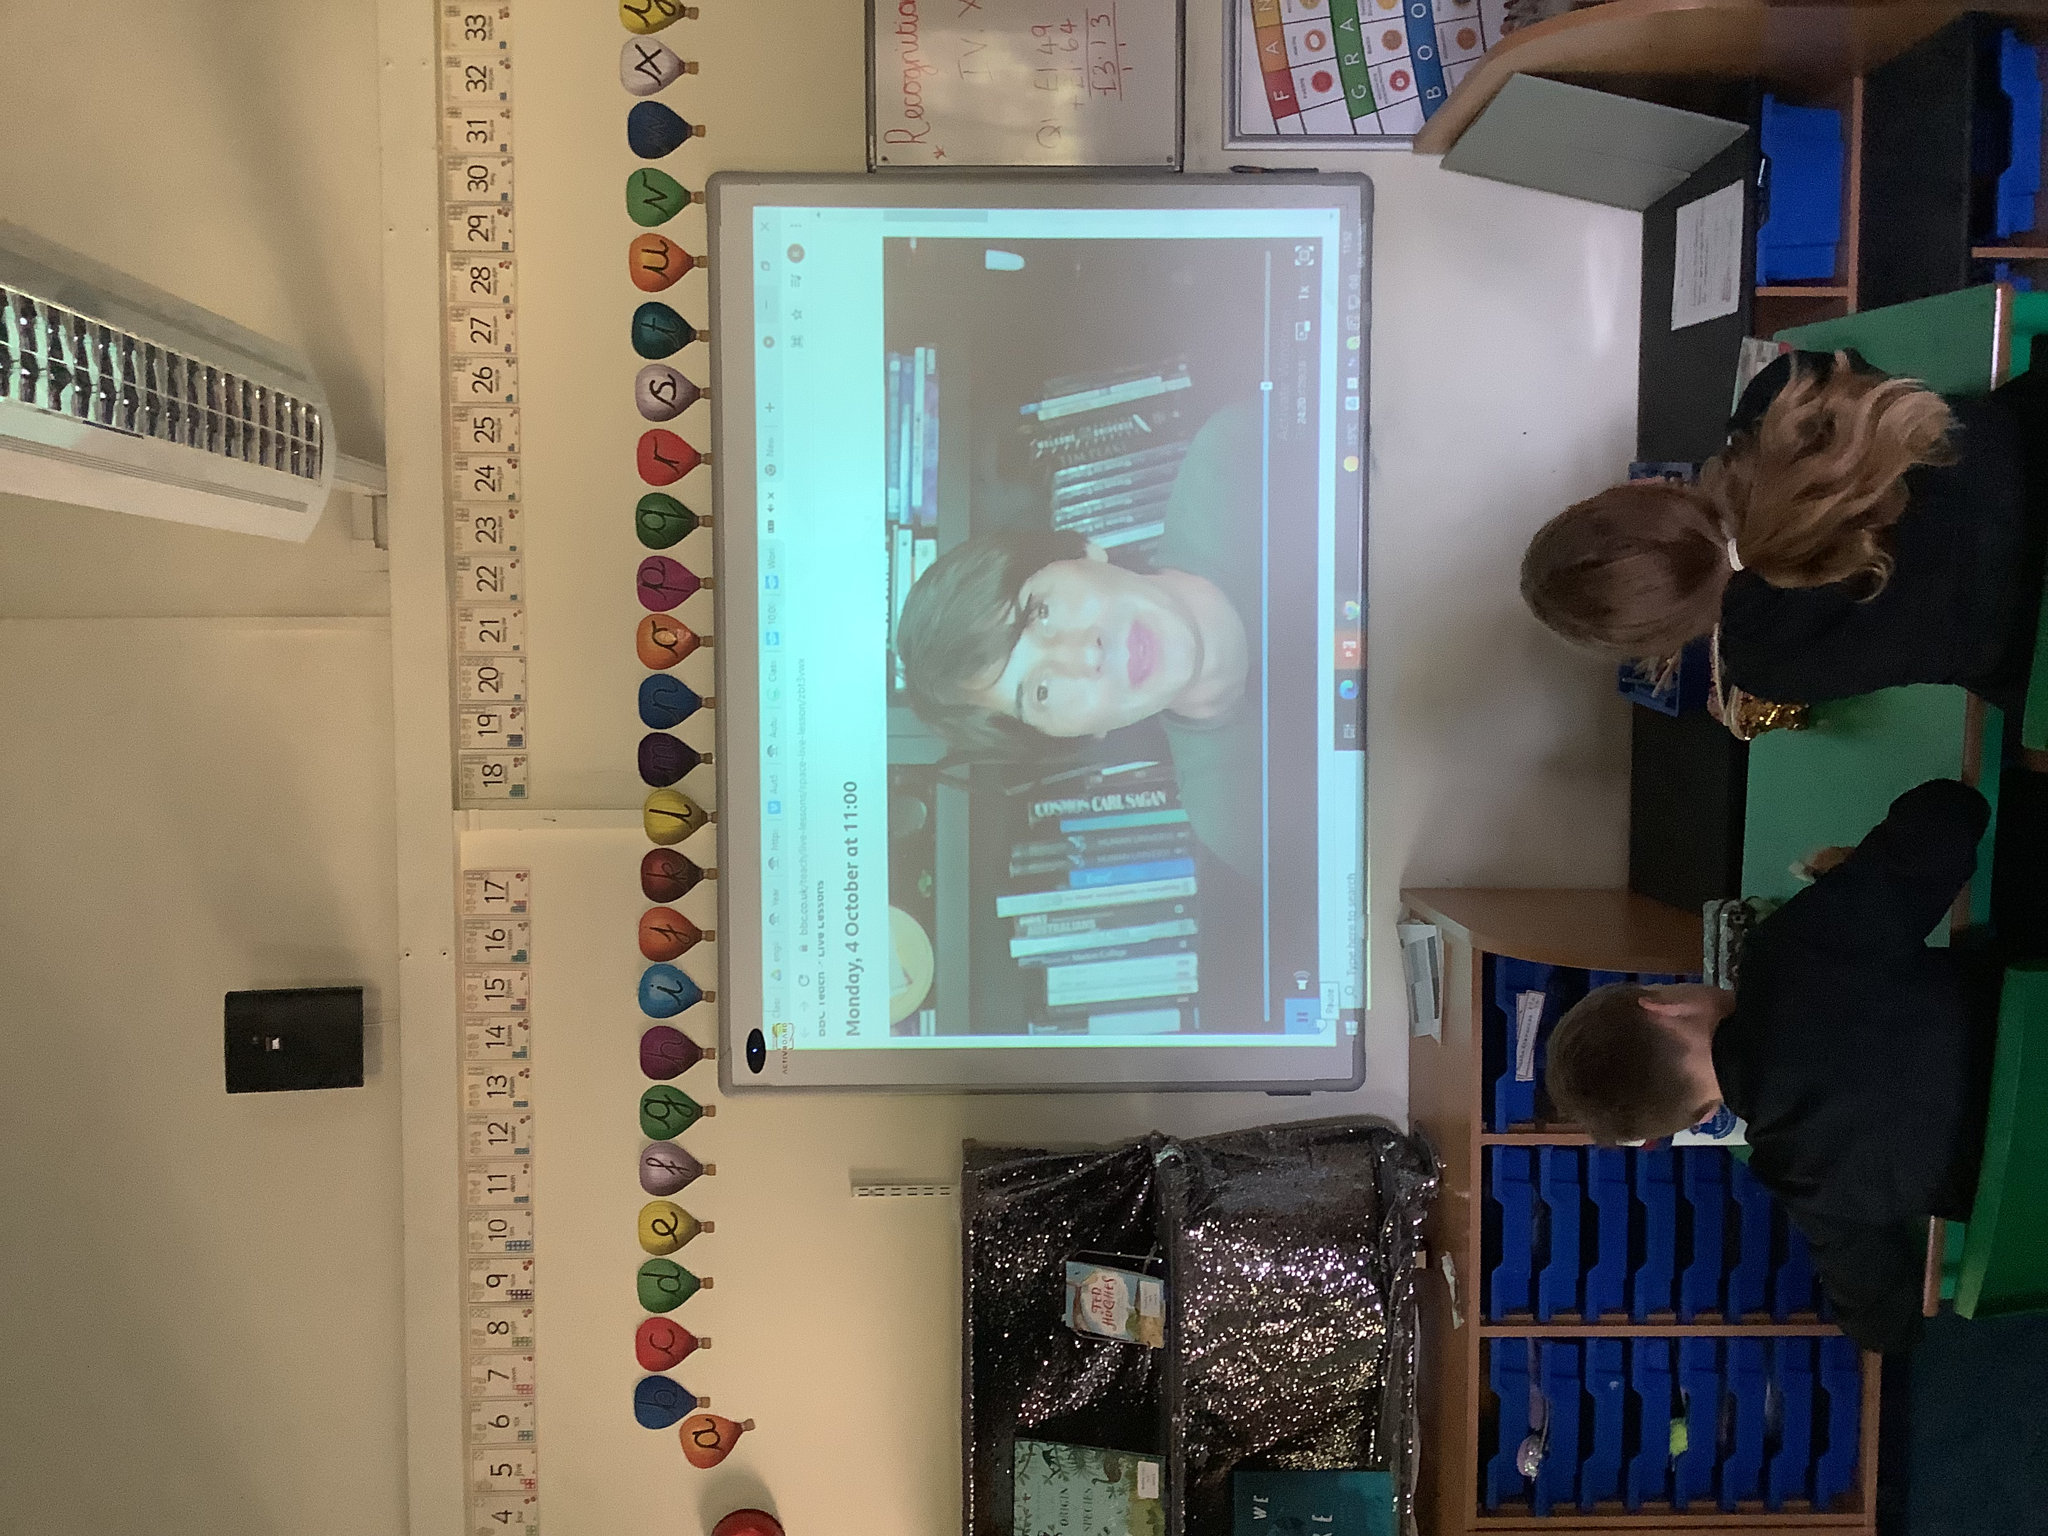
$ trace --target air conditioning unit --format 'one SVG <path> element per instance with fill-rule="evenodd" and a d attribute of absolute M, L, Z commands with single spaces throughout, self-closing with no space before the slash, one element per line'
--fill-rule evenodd
<path fill-rule="evenodd" d="M 327 503 L 341 457 L 330 444 L 326 399 L 305 360 L 288 348 L 15 227 L 0 225 L 0 491 L 294 541 L 308 537 Z"/>

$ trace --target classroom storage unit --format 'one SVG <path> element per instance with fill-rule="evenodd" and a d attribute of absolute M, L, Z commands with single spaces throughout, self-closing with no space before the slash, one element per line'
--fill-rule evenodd
<path fill-rule="evenodd" d="M 1871 72 L 1864 95 L 1862 308 L 1877 308 L 1996 280 L 2030 285 L 2048 281 L 2048 200 L 2039 180 L 2043 144 L 2041 54 L 2048 37 L 2048 20 L 1975 13 L 1956 20 L 1925 42 Z"/>
<path fill-rule="evenodd" d="M 1832 114 L 1840 127 L 1839 171 L 1829 182 L 1827 194 L 1838 200 L 1831 219 L 1837 231 L 1830 271 L 1774 279 L 1759 266 L 1750 317 L 1750 334 L 1767 337 L 1780 329 L 1855 311 L 1869 302 L 1861 294 L 1868 226 L 1864 216 L 1866 141 L 1866 82 L 1860 74 L 1830 84 L 1791 88 L 1773 100 L 1784 115 Z M 1763 147 L 1770 189 L 1763 212 L 1776 215 L 1795 195 L 1792 189 L 1779 186 L 1775 162 L 1769 161 L 1769 114 Z M 1820 212 L 1813 206 L 1823 193 L 1814 185 L 1798 196 L 1801 217 L 1810 221 Z M 1768 218 L 1759 232 L 1760 245 L 1772 221 Z"/>
<path fill-rule="evenodd" d="M 1840 242 L 1833 276 L 1769 283 L 1759 275 L 1751 332 L 1763 338 L 1790 327 L 1996 281 L 2032 286 L 2048 281 L 2048 200 L 2040 176 L 2044 139 L 2041 75 L 2048 21 L 1987 11 L 1960 15 L 1933 35 L 1863 73 L 1792 93 L 1787 99 L 1840 112 L 1844 145 Z"/>
<path fill-rule="evenodd" d="M 1662 1531 L 1759 1529 L 1806 1534 L 1875 1532 L 1879 1366 L 1828 1320 L 1806 1250 L 1779 1207 L 1722 1145 L 1597 1149 L 1579 1129 L 1559 1122 L 1542 1086 L 1547 1043 L 1558 1017 L 1591 986 L 1618 979 L 1660 980 L 1699 972 L 1703 945 L 1699 915 L 1619 890 L 1428 889 L 1403 892 L 1406 907 L 1443 936 L 1441 1036 L 1416 1035 L 1410 1047 L 1410 1119 L 1441 1159 L 1441 1190 L 1423 1226 L 1431 1275 L 1420 1291 L 1422 1469 L 1416 1511 L 1425 1536 L 1464 1536 L 1483 1531 Z M 1523 1477 L 1519 1455 L 1532 1437 L 1544 1450 L 1535 1478 Z"/>
<path fill-rule="evenodd" d="M 2031 2 L 1969 6 L 1960 0 L 1921 0 L 1912 4 L 1787 3 L 1783 0 L 1610 0 L 1522 27 L 1487 52 L 1416 136 L 1417 152 L 1447 154 L 1518 73 L 1754 123 L 1762 156 L 1788 149 L 1802 173 L 1792 227 L 1765 229 L 1766 256 L 1753 283 L 1752 334 L 1765 337 L 1790 327 L 1992 281 L 2048 284 L 2048 194 L 2040 175 L 2048 134 L 2042 111 L 2042 59 L 2048 44 L 2048 18 Z M 1770 249 L 1785 237 L 1813 258 L 1782 269 Z M 1772 174 L 1764 174 L 1767 227 L 1794 208 L 1769 209 Z M 1837 135 L 1815 113 L 1835 115 Z"/>

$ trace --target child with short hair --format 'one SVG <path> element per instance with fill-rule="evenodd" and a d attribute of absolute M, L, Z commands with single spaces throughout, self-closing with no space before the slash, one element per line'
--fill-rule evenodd
<path fill-rule="evenodd" d="M 1549 1041 L 1546 1082 L 1553 1103 L 1602 1145 L 1661 1138 L 1696 1124 L 1724 1103 L 1747 1122 L 1751 1173 L 1782 1202 L 1809 1242 L 1819 1277 L 1846 1332 L 1870 1349 L 1896 1349 L 1916 1338 L 1928 1217 L 1968 1218 L 1981 1157 L 2000 972 L 1989 949 L 1932 947 L 1925 941 L 1969 881 L 1990 812 L 1983 795 L 1953 780 L 1934 780 L 1904 794 L 1858 847 L 1755 928 L 1744 949 L 1738 987 L 1617 985 L 1596 989 L 1563 1017 Z"/>

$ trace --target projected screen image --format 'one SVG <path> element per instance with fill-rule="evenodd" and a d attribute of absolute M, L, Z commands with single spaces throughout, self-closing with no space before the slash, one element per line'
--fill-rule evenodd
<path fill-rule="evenodd" d="M 1363 517 L 1359 277 L 1339 259 L 1339 216 L 1327 210 L 1003 210 L 755 209 L 764 1002 L 780 1043 L 798 1049 L 1323 1044 L 1355 1032 L 1363 997 Z"/>

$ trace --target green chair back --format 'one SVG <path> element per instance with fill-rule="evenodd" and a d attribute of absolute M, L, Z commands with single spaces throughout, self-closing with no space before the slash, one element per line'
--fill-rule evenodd
<path fill-rule="evenodd" d="M 2028 349 L 2014 343 L 2015 297 L 2009 285 L 1993 283 L 1778 331 L 1774 339 L 1810 351 L 1855 350 L 1874 366 L 1890 374 L 1914 378 L 1946 396 L 1985 394 L 2009 377 L 2016 362 L 2023 372 Z"/>
<path fill-rule="evenodd" d="M 2002 995 L 1984 1155 L 1976 1197 L 1964 1237 L 1955 1293 L 1956 1312 L 1967 1318 L 2048 1310 L 2048 966 L 2013 967 L 2007 971 Z"/>

